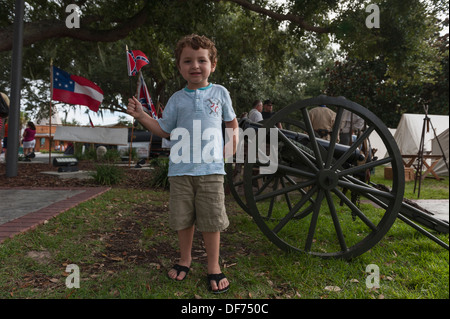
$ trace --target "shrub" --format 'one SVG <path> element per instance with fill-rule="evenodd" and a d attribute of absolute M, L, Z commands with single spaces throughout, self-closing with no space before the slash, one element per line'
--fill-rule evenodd
<path fill-rule="evenodd" d="M 116 149 L 108 149 L 107 151 L 99 161 L 104 162 L 110 163 L 119 162 L 121 161 L 121 156 L 120 152 Z"/>
<path fill-rule="evenodd" d="M 123 173 L 121 169 L 118 167 L 113 165 L 103 164 L 99 164 L 101 165 L 96 165 L 96 170 L 95 172 L 91 174 L 94 179 L 95 182 L 102 185 L 112 185 L 117 184 L 121 181 L 123 177 Z"/>
<path fill-rule="evenodd" d="M 119 153 L 120 156 L 122 160 L 128 160 L 130 153 L 129 149 L 122 149 Z M 136 148 L 132 148 L 131 151 L 131 161 L 135 161 L 138 160 L 138 156 Z"/>
<path fill-rule="evenodd" d="M 150 181 L 150 185 L 154 187 L 161 187 L 165 189 L 169 189 L 169 183 L 168 174 L 169 162 L 168 158 L 156 158 L 151 161 L 151 165 L 154 166 L 154 170 Z"/>
<path fill-rule="evenodd" d="M 97 160 L 97 156 L 96 151 L 94 148 L 90 147 L 85 147 L 84 154 L 82 151 L 83 144 L 81 143 L 75 143 L 74 151 L 74 155 L 79 161 L 84 160 L 95 161 Z"/>

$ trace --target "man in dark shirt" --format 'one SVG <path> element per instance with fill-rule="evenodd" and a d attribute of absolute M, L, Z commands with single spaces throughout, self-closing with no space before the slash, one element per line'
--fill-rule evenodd
<path fill-rule="evenodd" d="M 272 107 L 273 109 L 272 102 L 269 100 L 265 100 L 263 104 L 263 111 L 261 113 L 263 117 L 264 121 L 265 120 L 271 117 L 274 113 L 273 111 L 272 113 Z"/>
<path fill-rule="evenodd" d="M 264 121 L 265 120 L 266 120 L 273 116 L 276 112 L 274 112 L 272 111 L 273 107 L 271 100 L 265 100 L 263 104 L 263 110 L 261 113 Z M 281 123 L 277 123 L 276 126 L 281 129 L 282 128 Z"/>

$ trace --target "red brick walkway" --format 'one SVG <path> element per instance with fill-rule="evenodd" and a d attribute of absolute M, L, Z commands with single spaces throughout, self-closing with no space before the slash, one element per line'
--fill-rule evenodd
<path fill-rule="evenodd" d="M 67 188 L 62 187 L 58 188 L 34 188 L 40 190 L 50 189 L 51 190 L 69 190 L 80 191 L 82 192 L 69 198 L 61 200 L 41 209 L 0 225 L 0 243 L 6 239 L 11 238 L 16 235 L 34 228 L 37 226 L 67 210 L 74 207 L 83 202 L 93 198 L 109 190 L 109 187 L 76 188 Z M 33 188 L 21 188 L 19 189 L 32 190 Z"/>

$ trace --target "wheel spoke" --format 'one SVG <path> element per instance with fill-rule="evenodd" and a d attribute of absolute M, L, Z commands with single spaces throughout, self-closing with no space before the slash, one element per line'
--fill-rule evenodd
<path fill-rule="evenodd" d="M 310 142 L 315 155 L 316 161 L 316 165 L 319 170 L 323 168 L 323 163 L 322 158 L 315 135 L 314 130 L 311 123 L 308 112 L 306 108 L 301 109 L 306 129 L 308 133 Z"/>
<path fill-rule="evenodd" d="M 294 218 L 302 218 L 308 215 L 312 210 L 312 208 L 315 202 L 313 198 L 311 197 L 309 197 L 309 201 L 311 202 L 311 205 L 303 211 L 295 215 Z M 293 185 L 298 185 L 290 176 L 286 175 L 282 176 L 290 183 Z M 297 189 L 302 196 L 305 195 L 306 195 L 306 191 L 302 188 L 299 188 Z"/>
<path fill-rule="evenodd" d="M 286 175 L 282 176 L 289 182 L 293 185 L 298 185 L 298 183 L 293 180 L 292 179 L 290 176 Z M 298 188 L 299 192 L 303 195 L 307 194 L 306 193 L 303 189 L 304 188 Z M 310 200 L 313 204 L 314 202 L 314 200 L 310 198 Z M 305 187 L 307 186 L 302 186 Z"/>
<path fill-rule="evenodd" d="M 389 199 L 394 199 L 394 195 L 391 193 L 386 192 L 370 187 L 368 187 L 368 185 L 363 183 L 363 185 L 347 182 L 340 180 L 338 183 L 338 185 L 343 187 L 344 188 L 352 190 L 362 194 L 367 193 L 382 197 Z M 349 178 L 352 176 L 346 176 Z"/>
<path fill-rule="evenodd" d="M 311 202 L 311 204 L 306 208 L 302 211 L 295 214 L 293 218 L 300 219 L 308 215 L 313 211 L 314 205 L 315 202 L 313 200 L 309 199 Z"/>
<path fill-rule="evenodd" d="M 354 153 L 357 148 L 372 132 L 375 128 L 376 127 L 372 126 L 367 129 L 364 132 L 350 147 L 343 155 L 338 158 L 334 164 L 333 163 L 332 169 L 336 170 L 337 168 L 342 166 L 345 161 Z"/>
<path fill-rule="evenodd" d="M 330 191 L 326 191 L 325 194 L 328 204 L 329 209 L 330 207 L 330 212 L 333 222 L 337 237 L 342 251 L 344 251 L 348 250 L 342 230 L 336 211 L 336 210 L 333 199 L 332 199 Z"/>
<path fill-rule="evenodd" d="M 289 210 L 293 209 L 292 208 L 292 206 L 290 198 L 288 193 L 285 193 L 285 196 L 286 202 L 288 206 Z M 286 187 L 286 185 L 283 179 L 283 176 L 281 176 L 280 181 L 281 184 L 283 189 L 287 188 Z"/>
<path fill-rule="evenodd" d="M 296 145 L 292 143 L 292 141 L 288 138 L 279 130 L 279 136 L 281 139 L 281 141 L 285 143 L 289 148 L 289 149 L 293 150 L 295 154 L 299 156 L 303 164 L 304 163 L 305 164 L 315 172 L 319 171 L 318 170 L 316 166 L 310 160 Z M 279 163 L 278 168 L 281 167 Z"/>
<path fill-rule="evenodd" d="M 375 167 L 383 165 L 392 162 L 392 158 L 388 157 L 383 159 L 369 162 L 362 165 L 356 166 L 354 166 L 350 168 L 342 170 L 338 172 L 338 176 L 349 175 L 364 171 L 367 169 L 371 169 Z"/>
<path fill-rule="evenodd" d="M 371 220 L 364 215 L 358 207 L 339 190 L 338 189 L 334 189 L 334 193 L 349 207 L 353 214 L 354 214 L 360 218 L 372 231 L 376 231 L 377 227 Z"/>
<path fill-rule="evenodd" d="M 274 195 L 271 199 L 267 216 L 267 218 L 271 218 L 273 210 L 275 199 L 276 198 Z M 278 186 L 279 176 L 275 177 L 274 184 L 272 190 L 275 191 L 278 187 Z"/>
<path fill-rule="evenodd" d="M 308 201 L 309 197 L 311 197 L 313 193 L 317 191 L 318 186 L 315 186 L 310 189 L 306 195 L 301 198 L 301 199 L 288 213 L 272 230 L 274 233 L 278 233 L 294 216 L 303 205 Z"/>
<path fill-rule="evenodd" d="M 268 175 L 259 174 L 251 177 L 252 182 L 265 177 L 266 176 Z M 242 180 L 240 181 L 235 182 L 234 181 L 233 186 L 237 187 L 235 186 L 240 186 L 244 184 L 244 181 Z"/>
<path fill-rule="evenodd" d="M 305 182 L 296 184 L 296 185 L 289 186 L 285 188 L 273 190 L 272 192 L 265 193 L 254 197 L 256 202 L 281 195 L 283 195 L 296 190 L 306 187 L 310 186 L 316 182 L 314 180 L 310 180 Z"/>
<path fill-rule="evenodd" d="M 363 193 L 361 193 L 363 196 L 371 200 L 376 204 L 383 208 L 387 208 L 388 207 L 387 202 L 395 199 L 395 193 L 379 190 L 367 184 L 366 184 L 359 180 L 351 176 L 348 176 L 349 180 L 350 180 L 356 184 L 366 188 L 371 190 L 370 191 L 366 191 Z M 382 200 L 385 199 L 386 201 Z"/>
<path fill-rule="evenodd" d="M 295 176 L 301 176 L 310 178 L 314 178 L 316 177 L 316 173 L 312 173 L 298 168 L 287 166 L 282 164 L 278 164 L 278 171 L 280 171 L 284 173 L 288 173 Z"/>
<path fill-rule="evenodd" d="M 314 206 L 313 214 L 311 218 L 310 225 L 305 245 L 305 251 L 310 252 L 314 236 L 316 230 L 317 222 L 320 210 L 321 205 L 324 195 L 324 191 L 321 189 L 319 189 L 316 199 L 315 208 Z"/>
<path fill-rule="evenodd" d="M 334 125 L 330 139 L 330 143 L 327 151 L 328 151 L 324 168 L 328 168 L 330 167 L 332 162 L 337 139 L 338 134 L 340 130 L 341 120 L 343 112 L 343 108 L 339 107 L 337 112 Z"/>
<path fill-rule="evenodd" d="M 257 196 L 263 192 L 267 187 L 274 179 L 275 177 L 274 175 L 270 175 L 261 187 L 255 194 L 255 196 Z"/>

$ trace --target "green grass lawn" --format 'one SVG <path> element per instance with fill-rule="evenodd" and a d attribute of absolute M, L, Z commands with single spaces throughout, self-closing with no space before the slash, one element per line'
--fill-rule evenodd
<path fill-rule="evenodd" d="M 195 234 L 191 271 L 184 282 L 176 282 L 168 279 L 167 272 L 178 256 L 176 235 L 168 226 L 167 216 L 169 192 L 156 190 L 134 190 L 115 187 L 106 193 L 65 212 L 33 230 L 16 236 L 0 244 L 0 298 L 37 298 L 114 299 L 118 298 L 183 299 L 223 298 L 228 299 L 443 299 L 449 299 L 449 252 L 402 222 L 397 220 L 384 238 L 369 251 L 350 261 L 320 258 L 300 253 L 284 253 L 266 238 L 248 215 L 240 209 L 231 196 L 227 200 L 227 208 L 231 225 L 222 235 L 221 260 L 222 269 L 233 285 L 228 293 L 216 296 L 209 293 L 206 281 L 206 260 L 204 248 L 200 234 Z M 421 198 L 449 198 L 448 178 L 442 181 L 426 179 L 422 185 Z M 66 272 L 68 266 L 75 264 L 79 270 L 79 288 L 68 288 L 65 282 L 71 283 L 73 272 Z M 412 192 L 415 182 L 407 182 L 406 198 L 416 198 Z M 373 271 L 379 270 L 379 287 L 373 287 Z M 389 184 L 378 171 L 374 181 Z M 448 244 L 448 234 L 438 236 Z"/>

